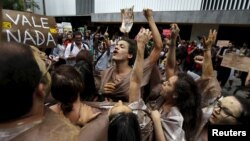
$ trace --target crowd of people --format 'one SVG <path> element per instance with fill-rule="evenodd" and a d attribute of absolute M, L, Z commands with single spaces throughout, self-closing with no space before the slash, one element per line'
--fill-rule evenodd
<path fill-rule="evenodd" d="M 136 37 L 130 38 L 127 33 L 123 37 L 113 36 L 110 40 L 108 31 L 101 35 L 99 26 L 93 34 L 87 30 L 85 33 L 77 32 L 70 32 L 64 35 L 59 35 L 57 46 L 47 54 L 35 47 L 16 43 L 1 43 L 0 60 L 0 86 L 2 90 L 0 97 L 0 141 L 29 141 L 33 140 L 46 141 L 76 141 L 80 140 L 99 141 L 208 141 L 208 126 L 213 125 L 249 125 L 250 119 L 250 102 L 247 98 L 230 94 L 226 96 L 222 94 L 222 89 L 230 76 L 232 69 L 219 66 L 226 52 L 237 52 L 232 43 L 228 47 L 220 48 L 215 47 L 217 31 L 211 29 L 208 35 L 199 38 L 199 43 L 194 41 L 189 43 L 184 40 L 180 40 L 180 30 L 177 24 L 170 24 L 171 35 L 167 38 L 160 33 L 154 20 L 153 10 L 144 8 L 143 13 L 149 25 L 149 29 L 141 28 Z M 242 87 L 250 87 L 250 69 L 242 78 Z M 240 50 L 241 55 L 250 55 L 246 43 Z M 213 72 L 217 70 L 217 75 Z"/>

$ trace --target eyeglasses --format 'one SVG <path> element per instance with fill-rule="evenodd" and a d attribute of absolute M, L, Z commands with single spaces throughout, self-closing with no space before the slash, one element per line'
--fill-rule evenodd
<path fill-rule="evenodd" d="M 215 108 L 219 108 L 218 111 L 219 109 L 219 113 L 221 113 L 225 115 L 226 117 L 230 116 L 236 118 L 237 120 L 237 117 L 232 114 L 230 110 L 229 112 L 229 109 L 225 107 L 222 107 L 221 103 L 219 100 L 215 106 Z"/>

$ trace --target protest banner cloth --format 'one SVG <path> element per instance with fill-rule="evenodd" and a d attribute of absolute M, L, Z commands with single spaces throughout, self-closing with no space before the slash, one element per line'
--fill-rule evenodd
<path fill-rule="evenodd" d="M 2 12 L 2 41 L 12 42 L 16 42 L 35 46 L 39 48 L 49 48 L 56 47 L 57 35 L 57 31 L 55 19 L 54 17 L 39 15 L 28 12 L 24 12 L 11 10 L 7 10 L 3 9 Z"/>
<path fill-rule="evenodd" d="M 226 53 L 223 57 L 223 59 L 221 65 L 222 66 L 230 68 L 241 71 L 248 72 L 248 68 L 250 67 L 250 57 L 241 56 L 235 53 Z"/>

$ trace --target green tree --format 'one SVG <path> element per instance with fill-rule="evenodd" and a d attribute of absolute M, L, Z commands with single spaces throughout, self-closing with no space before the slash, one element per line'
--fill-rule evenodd
<path fill-rule="evenodd" d="M 24 6 L 25 8 L 24 1 L 25 0 L 3 0 L 3 9 L 8 9 L 13 10 L 24 11 Z"/>
<path fill-rule="evenodd" d="M 39 5 L 33 0 L 27 1 L 29 0 L 25 1 L 27 0 L 3 0 L 3 9 L 8 9 L 13 10 L 24 11 L 28 10 L 26 9 L 29 8 L 33 10 L 34 10 L 34 8 L 40 9 Z"/>

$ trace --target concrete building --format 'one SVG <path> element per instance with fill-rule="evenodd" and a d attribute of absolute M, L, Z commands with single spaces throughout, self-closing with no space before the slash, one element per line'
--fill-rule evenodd
<path fill-rule="evenodd" d="M 44 5 L 39 7 L 45 7 L 46 15 L 64 19 L 71 18 L 72 21 L 77 23 L 76 26 L 82 22 L 90 24 L 95 24 L 112 25 L 113 29 L 118 29 L 121 23 L 121 18 L 120 9 L 134 6 L 134 27 L 136 31 L 141 25 L 146 26 L 146 21 L 141 11 L 144 8 L 151 8 L 154 12 L 154 17 L 158 25 L 162 28 L 169 28 L 169 23 L 179 23 L 181 30 L 181 38 L 189 40 L 197 40 L 197 36 L 202 35 L 207 35 L 208 30 L 211 28 L 218 30 L 218 39 L 231 40 L 239 43 L 239 45 L 245 42 L 249 43 L 250 39 L 250 0 L 35 0 Z"/>

